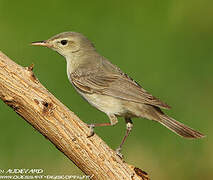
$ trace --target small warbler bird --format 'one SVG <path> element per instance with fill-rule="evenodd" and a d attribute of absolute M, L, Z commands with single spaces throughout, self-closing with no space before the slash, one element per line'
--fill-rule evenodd
<path fill-rule="evenodd" d="M 118 155 L 121 155 L 121 149 L 127 137 L 132 129 L 133 125 L 131 118 L 144 118 L 158 122 L 177 134 L 186 138 L 202 138 L 204 135 L 181 123 L 166 115 L 160 108 L 169 109 L 171 108 L 169 106 L 143 89 L 139 84 L 126 74 L 121 71 L 118 67 L 114 65 L 104 57 L 97 52 L 94 46 L 86 37 L 79 33 L 75 32 L 64 32 L 47 39 L 49 40 L 33 42 L 31 45 L 48 47 L 57 52 L 61 55 L 64 56 L 67 62 L 67 73 L 69 80 L 79 94 L 93 106 L 105 113 L 109 117 L 110 121 L 109 123 L 101 123 L 88 125 L 91 130 L 90 137 L 94 133 L 93 129 L 97 126 L 110 126 L 114 125 L 118 122 L 117 117 L 124 117 L 126 124 L 126 133 L 119 147 L 116 151 Z"/>

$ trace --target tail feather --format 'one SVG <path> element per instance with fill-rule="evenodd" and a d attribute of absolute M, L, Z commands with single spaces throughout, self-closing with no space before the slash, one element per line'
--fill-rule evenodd
<path fill-rule="evenodd" d="M 197 138 L 201 138 L 205 137 L 205 135 L 179 122 L 171 118 L 164 114 L 160 116 L 160 119 L 162 120 L 158 121 L 158 122 L 165 126 L 172 131 L 181 136 L 187 138 L 193 138 L 193 139 Z"/>

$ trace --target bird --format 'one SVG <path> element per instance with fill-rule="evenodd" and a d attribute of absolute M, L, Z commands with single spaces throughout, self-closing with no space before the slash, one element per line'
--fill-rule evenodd
<path fill-rule="evenodd" d="M 78 93 L 93 106 L 106 114 L 109 118 L 110 122 L 105 123 L 89 124 L 90 131 L 88 138 L 94 134 L 94 128 L 98 126 L 115 126 L 118 122 L 118 117 L 123 117 L 126 124 L 126 132 L 119 146 L 116 150 L 117 154 L 122 157 L 121 151 L 124 143 L 125 142 L 133 127 L 132 118 L 145 118 L 149 120 L 152 120 L 161 124 L 180 136 L 186 138 L 195 139 L 204 137 L 205 135 L 179 122 L 165 114 L 161 109 L 170 109 L 171 107 L 152 95 L 148 92 L 134 80 L 120 69 L 120 68 L 113 64 L 106 58 L 98 53 L 93 43 L 86 37 L 82 34 L 77 32 L 63 32 L 43 41 L 32 42 L 31 44 L 35 46 L 41 46 L 49 48 L 55 51 L 64 57 L 67 63 L 67 75 L 70 82 Z"/>

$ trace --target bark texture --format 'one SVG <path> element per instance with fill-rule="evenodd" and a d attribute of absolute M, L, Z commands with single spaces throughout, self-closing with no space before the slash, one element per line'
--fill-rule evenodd
<path fill-rule="evenodd" d="M 105 142 L 96 135 L 88 138 L 89 129 L 84 122 L 83 122 L 72 112 L 51 94 L 39 81 L 35 76 L 33 72 L 33 66 L 27 67 L 23 67 L 15 63 L 0 51 L 0 98 L 18 114 L 29 123 L 38 131 L 49 140 L 77 166 L 87 175 L 89 175 L 92 179 L 97 180 L 132 179 L 136 180 L 143 179 L 145 180 L 149 178 L 146 173 L 140 169 L 126 163 L 118 157 L 114 151 L 107 146 Z"/>

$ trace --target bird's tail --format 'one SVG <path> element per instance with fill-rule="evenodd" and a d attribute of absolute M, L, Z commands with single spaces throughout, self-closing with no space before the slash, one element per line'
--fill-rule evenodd
<path fill-rule="evenodd" d="M 160 121 L 157 121 L 172 131 L 181 136 L 185 138 L 194 138 L 192 139 L 198 138 L 202 138 L 206 136 L 201 133 L 175 120 L 164 114 L 161 114 L 160 117 Z"/>

